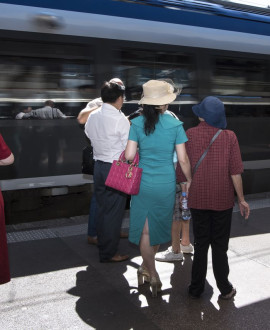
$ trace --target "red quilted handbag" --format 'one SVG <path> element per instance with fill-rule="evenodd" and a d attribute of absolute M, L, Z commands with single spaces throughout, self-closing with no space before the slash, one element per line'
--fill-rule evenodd
<path fill-rule="evenodd" d="M 124 156 L 124 150 L 120 156 L 118 160 L 114 160 L 106 180 L 105 185 L 107 186 L 125 193 L 129 195 L 135 195 L 139 193 L 141 177 L 142 173 L 142 169 L 138 167 L 139 163 L 139 156 L 137 152 L 132 163 L 130 164 L 127 162 Z"/>

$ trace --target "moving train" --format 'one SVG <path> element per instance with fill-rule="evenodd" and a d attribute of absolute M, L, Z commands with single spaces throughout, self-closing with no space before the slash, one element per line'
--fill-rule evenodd
<path fill-rule="evenodd" d="M 0 2 L 0 131 L 15 155 L 16 163 L 9 168 L 0 169 L 1 188 L 12 201 L 16 200 L 19 192 L 33 190 L 37 194 L 44 194 L 44 188 L 49 195 L 68 194 L 71 188 L 91 183 L 91 179 L 81 174 L 82 150 L 87 143 L 83 130 L 78 124 L 76 118 L 88 101 L 98 96 L 102 82 L 113 77 L 120 77 L 126 83 L 126 100 L 122 110 L 128 115 L 137 109 L 143 83 L 150 79 L 170 78 L 182 91 L 170 108 L 184 123 L 185 130 L 197 123 L 190 107 L 208 95 L 215 95 L 225 103 L 228 125 L 238 136 L 245 169 L 243 177 L 245 193 L 252 194 L 270 191 L 270 57 L 270 10 L 238 5 L 223 1 L 151 0 L 98 0 L 57 1 L 51 0 L 8 0 Z M 71 118 L 41 120 L 37 119 L 19 120 L 15 116 L 29 107 L 39 108 L 49 99 L 53 99 L 58 109 Z"/>

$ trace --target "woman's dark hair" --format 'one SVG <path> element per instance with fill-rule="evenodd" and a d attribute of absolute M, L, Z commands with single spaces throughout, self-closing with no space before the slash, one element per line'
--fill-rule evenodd
<path fill-rule="evenodd" d="M 158 122 L 160 113 L 161 113 L 160 108 L 159 110 L 158 106 L 152 105 L 143 105 L 143 109 L 142 113 L 144 117 L 145 121 L 144 122 L 144 130 L 146 135 L 148 135 L 154 132 L 156 123 Z"/>
<path fill-rule="evenodd" d="M 101 90 L 101 98 L 104 103 L 114 103 L 120 96 L 124 97 L 124 95 L 125 87 L 113 82 L 105 82 L 102 87 Z"/>

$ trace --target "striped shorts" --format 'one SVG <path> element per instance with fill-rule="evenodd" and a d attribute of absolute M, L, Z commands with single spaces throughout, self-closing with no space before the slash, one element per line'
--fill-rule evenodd
<path fill-rule="evenodd" d="M 182 220 L 182 215 L 180 207 L 180 203 L 181 191 L 177 190 L 178 191 L 175 196 L 175 203 L 173 217 L 173 221 L 178 221 Z"/>

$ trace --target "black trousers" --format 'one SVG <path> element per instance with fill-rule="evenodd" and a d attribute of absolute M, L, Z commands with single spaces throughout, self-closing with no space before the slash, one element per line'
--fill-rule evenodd
<path fill-rule="evenodd" d="M 189 287 L 189 292 L 195 296 L 199 296 L 204 290 L 207 268 L 207 258 L 209 246 L 211 245 L 212 253 L 212 261 L 214 274 L 218 288 L 223 296 L 232 291 L 232 284 L 228 281 L 229 269 L 227 253 L 230 234 L 232 214 L 232 208 L 227 210 L 221 211 L 191 209 L 194 237 L 194 256 L 192 268 L 192 276 L 191 283 Z"/>
<path fill-rule="evenodd" d="M 105 261 L 113 257 L 117 252 L 120 236 L 122 221 L 124 215 L 127 196 L 115 190 L 106 187 L 105 182 L 108 174 L 111 167 L 111 163 L 96 161 L 94 171 L 94 181 L 98 212 L 97 217 L 97 233 L 100 262 Z"/>

